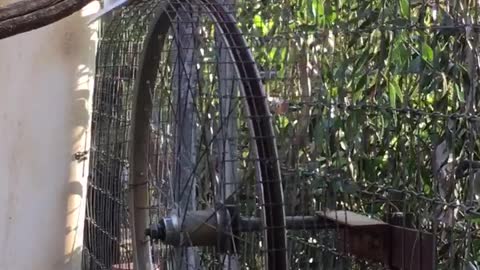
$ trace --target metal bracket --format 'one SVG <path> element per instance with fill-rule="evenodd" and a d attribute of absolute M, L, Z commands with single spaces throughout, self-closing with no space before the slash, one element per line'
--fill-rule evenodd
<path fill-rule="evenodd" d="M 316 213 L 320 216 L 336 224 L 340 230 L 337 241 L 340 251 L 353 255 L 359 258 L 381 263 L 393 269 L 402 270 L 430 270 L 434 269 L 434 262 L 433 262 L 435 246 L 432 234 L 408 228 L 393 225 L 377 220 L 349 211 L 327 211 Z"/>
<path fill-rule="evenodd" d="M 83 152 L 78 152 L 74 153 L 74 159 L 79 162 L 87 160 L 88 151 L 81 151 Z"/>

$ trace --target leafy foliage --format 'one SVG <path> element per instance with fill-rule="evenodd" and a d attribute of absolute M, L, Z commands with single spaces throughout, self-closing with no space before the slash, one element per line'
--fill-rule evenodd
<path fill-rule="evenodd" d="M 435 178 L 432 163 L 445 158 L 451 160 L 478 160 L 477 119 L 470 116 L 476 115 L 478 80 L 477 32 L 478 6 L 471 1 L 424 1 L 402 0 L 390 1 L 370 0 L 366 1 L 285 0 L 281 1 L 239 1 L 237 17 L 261 68 L 266 71 L 274 71 L 277 77 L 266 82 L 266 90 L 270 96 L 283 99 L 291 107 L 287 113 L 275 116 L 276 126 L 286 192 L 287 214 L 301 215 L 328 208 L 345 208 L 387 220 L 391 212 L 415 213 L 414 224 L 420 229 L 436 232 L 438 269 L 460 269 L 465 262 L 479 260 L 478 226 L 467 210 L 478 207 L 474 192 L 469 188 L 474 178 L 466 176 L 453 179 L 454 192 L 446 197 L 442 195 L 442 179 Z M 449 142 L 445 157 L 432 156 L 432 152 L 443 142 Z M 306 256 L 304 264 L 313 265 Z"/>

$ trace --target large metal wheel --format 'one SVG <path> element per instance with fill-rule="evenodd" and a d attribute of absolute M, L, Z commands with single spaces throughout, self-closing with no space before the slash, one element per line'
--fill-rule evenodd
<path fill-rule="evenodd" d="M 130 190 L 128 204 L 134 253 L 133 260 L 135 269 L 263 269 L 287 269 L 285 216 L 280 171 L 270 112 L 257 67 L 232 16 L 226 12 L 223 6 L 212 0 L 166 1 L 159 4 L 157 13 L 146 36 L 134 90 L 129 153 L 129 180 Z M 151 239 L 158 239 L 158 243 L 152 245 Z"/>

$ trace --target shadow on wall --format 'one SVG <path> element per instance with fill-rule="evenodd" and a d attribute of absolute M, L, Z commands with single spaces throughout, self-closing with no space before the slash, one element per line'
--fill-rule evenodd
<path fill-rule="evenodd" d="M 96 24 L 92 24 L 87 28 L 88 15 L 98 10 L 99 6 L 98 2 L 93 2 L 82 11 L 80 15 L 68 17 L 66 25 L 71 27 L 66 32 L 64 52 L 66 57 L 71 61 L 79 65 L 71 72 L 76 80 L 72 94 L 71 119 L 70 119 L 72 135 L 71 140 L 72 151 L 71 152 L 69 180 L 66 192 L 66 206 L 65 249 L 64 269 L 81 269 L 82 250 L 85 212 L 88 171 L 88 153 L 90 137 L 91 110 L 92 104 L 91 100 L 93 94 L 95 66 L 95 54 L 97 43 L 97 32 Z"/>

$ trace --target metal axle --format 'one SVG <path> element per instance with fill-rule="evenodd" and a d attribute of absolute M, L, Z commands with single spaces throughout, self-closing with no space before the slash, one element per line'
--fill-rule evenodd
<path fill-rule="evenodd" d="M 159 240 L 168 245 L 177 246 L 214 246 L 225 242 L 234 238 L 233 235 L 242 232 L 258 232 L 263 229 L 262 220 L 257 217 L 245 217 L 237 216 L 232 218 L 229 211 L 216 211 L 212 209 L 206 210 L 187 212 L 183 220 L 175 215 L 163 218 L 158 224 L 154 224 L 151 228 L 146 230 L 146 235 L 155 240 Z M 286 216 L 286 228 L 289 230 L 313 230 L 320 229 L 331 228 L 335 225 L 330 221 L 326 220 L 320 216 Z"/>

